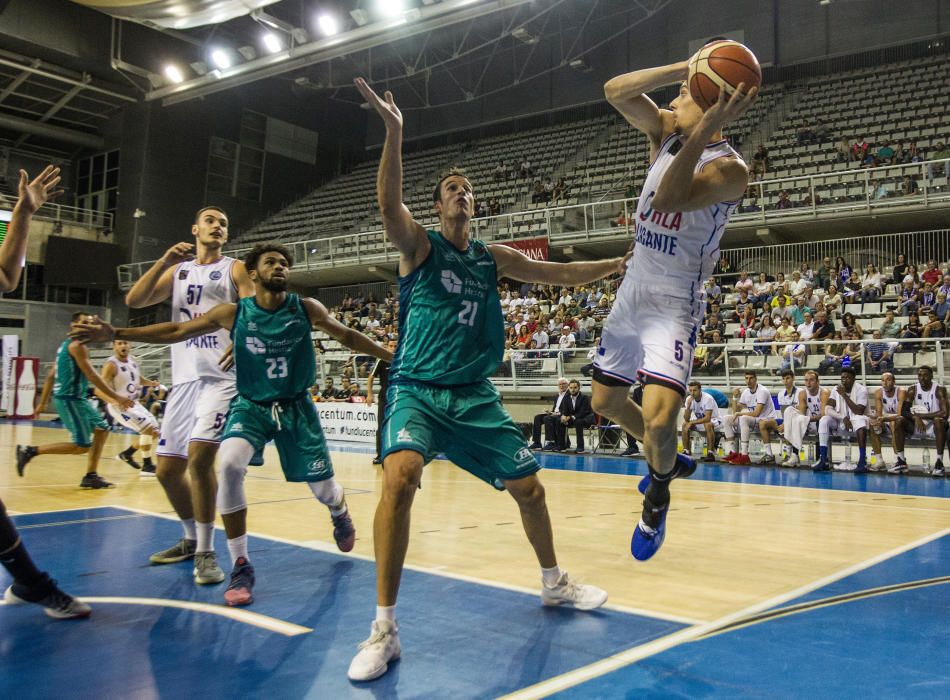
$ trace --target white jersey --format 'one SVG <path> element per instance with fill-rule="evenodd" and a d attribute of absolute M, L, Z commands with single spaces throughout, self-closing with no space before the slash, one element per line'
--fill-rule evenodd
<path fill-rule="evenodd" d="M 760 420 L 774 417 L 775 410 L 771 395 L 767 389 L 762 385 L 758 385 L 755 392 L 751 392 L 748 388 L 744 389 L 738 402 L 748 411 L 754 412 L 758 404 L 762 404 L 763 408 L 758 417 Z"/>
<path fill-rule="evenodd" d="M 219 304 L 237 302 L 239 298 L 238 291 L 232 279 L 232 267 L 236 259 L 224 256 L 212 264 L 200 264 L 192 260 L 180 264 L 174 272 L 172 298 L 172 322 L 184 322 L 206 313 Z M 226 373 L 219 367 L 218 361 L 230 343 L 229 332 L 224 329 L 171 345 L 172 370 L 173 386 L 199 379 L 221 379 L 235 381 L 234 369 Z"/>
<path fill-rule="evenodd" d="M 118 395 L 137 402 L 140 397 L 140 382 L 141 376 L 138 363 L 133 356 L 129 355 L 124 362 L 114 356 L 110 357 L 106 362 L 115 365 L 116 371 L 112 381 L 112 389 Z"/>
<path fill-rule="evenodd" d="M 657 285 L 669 290 L 671 296 L 692 300 L 705 297 L 703 282 L 710 277 L 719 258 L 719 243 L 729 218 L 741 200 L 720 203 L 695 211 L 661 213 L 653 209 L 652 202 L 660 183 L 683 144 L 682 137 L 672 133 L 661 145 L 645 179 L 636 212 L 636 244 L 625 280 L 635 280 L 637 284 Z M 693 171 L 699 174 L 710 161 L 725 157 L 739 158 L 739 155 L 723 140 L 706 146 Z"/>
<path fill-rule="evenodd" d="M 784 412 L 784 409 L 790 406 L 793 407 L 798 407 L 800 393 L 805 390 L 796 386 L 790 392 L 784 388 L 778 392 L 777 399 L 780 412 Z"/>
<path fill-rule="evenodd" d="M 714 398 L 706 392 L 702 392 L 700 401 L 694 400 L 692 396 L 688 396 L 688 403 L 687 410 L 691 412 L 693 416 L 693 420 L 698 420 L 703 419 L 707 411 L 712 411 L 711 417 L 714 421 L 719 418 L 719 408 Z"/>
<path fill-rule="evenodd" d="M 858 406 L 864 406 L 867 414 L 868 400 L 868 393 L 866 387 L 860 383 L 855 382 L 849 394 L 852 402 Z M 829 398 L 829 400 L 834 402 L 836 412 L 844 415 L 852 419 L 856 416 L 862 416 L 862 414 L 855 413 L 839 394 L 836 387 Z"/>
<path fill-rule="evenodd" d="M 895 385 L 892 396 L 888 396 L 884 388 L 880 388 L 880 393 L 883 413 L 887 415 L 896 415 L 899 409 L 898 404 L 899 390 Z"/>
<path fill-rule="evenodd" d="M 914 393 L 912 407 L 920 407 L 916 409 L 922 413 L 932 413 L 939 410 L 937 395 L 937 390 L 938 386 L 935 382 L 931 382 L 931 388 L 925 391 L 918 382 L 913 389 Z"/>
<path fill-rule="evenodd" d="M 821 397 L 822 391 L 820 387 L 819 387 L 818 391 L 813 395 L 806 390 L 808 389 L 803 390 L 805 393 L 807 415 L 810 417 L 821 416 Z"/>

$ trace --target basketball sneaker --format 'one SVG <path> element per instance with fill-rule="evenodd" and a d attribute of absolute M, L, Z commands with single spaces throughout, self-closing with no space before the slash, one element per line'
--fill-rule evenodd
<path fill-rule="evenodd" d="M 934 464 L 931 470 L 930 475 L 937 478 L 941 478 L 945 476 L 945 470 L 944 465 L 941 459 L 937 459 Z"/>
<path fill-rule="evenodd" d="M 732 449 L 723 459 L 723 461 L 729 463 L 739 455 L 739 453 Z"/>
<path fill-rule="evenodd" d="M 654 504 L 645 496 L 643 507 L 643 512 L 656 522 L 655 527 L 647 525 L 642 517 L 635 528 L 631 540 L 631 552 L 634 558 L 641 562 L 649 559 L 659 550 L 665 539 L 665 522 L 669 507 L 669 502 L 659 507 Z"/>
<path fill-rule="evenodd" d="M 218 584 L 224 580 L 225 575 L 222 569 L 218 566 L 215 551 L 209 552 L 196 552 L 194 555 L 194 566 L 193 573 L 195 582 L 200 585 Z"/>
<path fill-rule="evenodd" d="M 777 462 L 773 454 L 766 454 L 758 460 L 758 464 L 765 465 L 773 465 Z"/>
<path fill-rule="evenodd" d="M 29 462 L 37 453 L 36 447 L 31 445 L 16 445 L 16 464 L 17 472 L 20 477 L 23 477 L 26 466 Z"/>
<path fill-rule="evenodd" d="M 143 465 L 139 475 L 146 477 L 156 477 L 156 469 L 155 464 L 150 461 L 151 460 L 146 460 Z"/>
<path fill-rule="evenodd" d="M 854 473 L 859 474 L 865 474 L 869 472 L 869 470 L 866 461 L 860 458 L 854 469 Z"/>
<path fill-rule="evenodd" d="M 906 461 L 904 458 L 898 457 L 894 465 L 887 469 L 887 472 L 891 474 L 906 474 L 908 471 L 908 466 Z"/>
<path fill-rule="evenodd" d="M 378 678 L 387 672 L 389 663 L 399 659 L 401 651 L 398 633 L 398 627 L 394 621 L 384 620 L 377 620 L 372 623 L 371 636 L 359 645 L 359 651 L 351 662 L 347 674 L 349 679 L 355 681 L 368 681 Z"/>
<path fill-rule="evenodd" d="M 790 452 L 785 460 L 781 464 L 781 466 L 786 467 L 791 467 L 793 468 L 799 466 L 800 461 L 799 456 L 797 452 Z"/>
<path fill-rule="evenodd" d="M 140 464 L 134 460 L 133 455 L 134 454 L 127 451 L 123 451 L 118 453 L 116 457 L 118 460 L 122 461 L 134 469 L 139 470 L 142 468 Z"/>
<path fill-rule="evenodd" d="M 813 464 L 811 468 L 813 472 L 826 472 L 831 471 L 831 467 L 830 463 L 826 460 L 820 459 L 819 461 Z"/>
<path fill-rule="evenodd" d="M 167 549 L 152 554 L 149 559 L 152 564 L 167 564 L 180 562 L 194 557 L 196 550 L 196 540 L 182 538 L 173 546 Z"/>
<path fill-rule="evenodd" d="M 737 453 L 735 457 L 728 461 L 731 465 L 746 466 L 751 465 L 751 460 L 748 454 Z"/>
<path fill-rule="evenodd" d="M 348 509 L 343 513 L 336 516 L 330 516 L 334 527 L 333 532 L 334 539 L 340 551 L 347 552 L 351 551 L 354 547 L 356 536 L 356 531 L 350 515 Z"/>
<path fill-rule="evenodd" d="M 255 575 L 253 567 L 243 555 L 235 561 L 228 587 L 224 594 L 225 603 L 229 606 L 243 606 L 251 604 L 253 600 L 252 590 L 255 583 Z"/>
<path fill-rule="evenodd" d="M 104 479 L 95 472 L 91 472 L 86 474 L 85 474 L 79 486 L 83 489 L 105 489 L 114 487 L 114 484 Z"/>
<path fill-rule="evenodd" d="M 28 586 L 19 582 L 15 582 L 7 588 L 4 594 L 4 601 L 9 605 L 32 603 L 42 606 L 49 617 L 56 619 L 71 619 L 88 617 L 91 613 L 91 607 L 77 598 L 72 597 L 57 587 L 56 581 L 44 575 L 44 580 L 40 585 Z"/>
<path fill-rule="evenodd" d="M 671 473 L 670 481 L 681 478 L 689 478 L 695 471 L 698 463 L 690 457 L 678 453 L 675 461 L 674 468 Z M 649 473 L 642 477 L 638 485 L 638 489 L 641 494 L 645 494 L 651 480 L 651 475 Z"/>
<path fill-rule="evenodd" d="M 541 594 L 542 604 L 546 606 L 558 606 L 563 605 L 581 610 L 590 610 L 602 606 L 606 601 L 608 596 L 606 591 L 591 585 L 580 584 L 570 579 L 567 572 L 563 572 L 554 587 L 549 587 L 542 582 L 542 590 Z"/>

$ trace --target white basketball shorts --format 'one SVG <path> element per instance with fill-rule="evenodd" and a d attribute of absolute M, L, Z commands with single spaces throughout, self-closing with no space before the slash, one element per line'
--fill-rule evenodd
<path fill-rule="evenodd" d="M 200 379 L 173 386 L 168 396 L 161 429 L 161 435 L 156 453 L 160 456 L 187 458 L 187 445 L 192 441 L 219 444 L 231 402 L 237 393 L 235 381 Z"/>
<path fill-rule="evenodd" d="M 129 410 L 121 410 L 111 403 L 107 405 L 107 411 L 115 422 L 123 426 L 140 434 L 149 429 L 158 429 L 158 422 L 154 416 L 140 403 L 135 403 Z"/>
<path fill-rule="evenodd" d="M 605 323 L 600 342 L 594 359 L 595 373 L 622 383 L 632 384 L 639 380 L 647 384 L 653 383 L 669 387 L 685 396 L 703 310 L 703 302 L 669 295 L 668 290 L 657 286 L 636 284 L 628 277 L 622 283 L 613 307 Z"/>

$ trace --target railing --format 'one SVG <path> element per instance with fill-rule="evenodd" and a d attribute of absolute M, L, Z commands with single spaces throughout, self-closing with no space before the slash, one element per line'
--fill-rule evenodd
<path fill-rule="evenodd" d="M 950 159 L 872 169 L 840 171 L 752 183 L 751 188 L 759 191 L 759 200 L 770 198 L 783 190 L 811 194 L 811 205 L 777 209 L 771 204 L 757 209 L 751 204 L 744 204 L 730 219 L 730 226 L 840 217 L 934 206 L 950 206 L 950 186 L 934 187 L 926 173 L 933 172 L 938 179 L 945 170 L 950 174 Z M 487 242 L 500 242 L 528 238 L 547 238 L 550 244 L 557 245 L 596 241 L 630 240 L 635 232 L 636 199 L 622 199 L 504 214 L 472 220 L 472 235 Z M 396 262 L 399 254 L 387 241 L 383 230 L 291 242 L 282 241 L 291 251 L 295 260 L 294 269 L 318 269 L 354 265 L 368 265 Z M 912 173 L 918 178 L 918 194 L 876 198 L 868 190 L 871 181 L 887 175 L 891 178 Z M 155 261 L 122 264 L 117 270 L 120 289 L 128 289 Z M 825 190 L 833 185 L 847 185 L 846 193 L 853 190 L 862 193 L 825 197 Z M 228 250 L 229 255 L 240 258 L 252 248 L 248 246 Z M 816 203 L 816 193 L 822 195 L 821 205 Z"/>
<path fill-rule="evenodd" d="M 590 379 L 582 375 L 582 368 L 591 363 L 588 346 L 567 350 L 554 349 L 538 350 L 510 350 L 490 380 L 503 392 L 533 392 L 548 393 L 556 390 L 558 377 L 580 380 L 584 389 L 589 389 Z M 944 387 L 947 383 L 947 373 L 950 363 L 950 339 L 918 339 L 870 339 L 852 342 L 862 347 L 862 357 L 853 364 L 858 380 L 872 391 L 880 382 L 881 372 L 870 368 L 864 347 L 870 343 L 885 342 L 903 349 L 892 353 L 890 371 L 895 374 L 898 386 L 906 387 L 916 382 L 917 367 L 928 365 L 933 369 L 935 382 Z M 767 355 L 757 354 L 754 340 L 734 339 L 725 343 L 699 345 L 710 349 L 724 348 L 724 358 L 721 371 L 715 372 L 694 371 L 692 377 L 706 386 L 718 387 L 726 391 L 745 387 L 744 375 L 747 369 L 757 372 L 759 383 L 775 391 L 783 386 L 780 374 L 782 356 L 773 354 L 771 343 L 766 349 Z M 836 387 L 839 383 L 841 364 L 820 367 L 828 348 L 841 347 L 845 341 L 802 341 L 809 350 L 803 364 L 793 369 L 799 378 L 810 368 L 818 371 L 824 384 Z M 344 365 L 352 365 L 355 376 L 361 380 L 360 387 L 365 390 L 365 375 L 360 375 L 359 366 L 364 363 L 359 356 L 342 353 L 326 353 L 319 356 L 318 380 L 322 387 L 326 377 L 333 377 L 338 385 Z"/>
<path fill-rule="evenodd" d="M 113 229 L 113 217 L 111 213 L 103 212 L 66 205 L 53 203 L 46 203 L 34 215 L 35 219 L 47 220 L 55 222 L 76 223 L 96 228 Z M 0 208 L 12 210 L 16 203 L 18 196 L 0 193 Z"/>

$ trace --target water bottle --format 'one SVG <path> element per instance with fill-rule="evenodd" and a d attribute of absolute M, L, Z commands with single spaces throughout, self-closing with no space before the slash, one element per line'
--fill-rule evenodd
<path fill-rule="evenodd" d="M 701 454 L 701 449 L 699 446 L 700 436 L 694 435 L 691 439 L 690 450 L 691 456 L 695 457 Z"/>
<path fill-rule="evenodd" d="M 925 473 L 930 471 L 930 456 L 929 447 L 925 445 L 923 448 L 922 457 L 922 461 Z"/>

